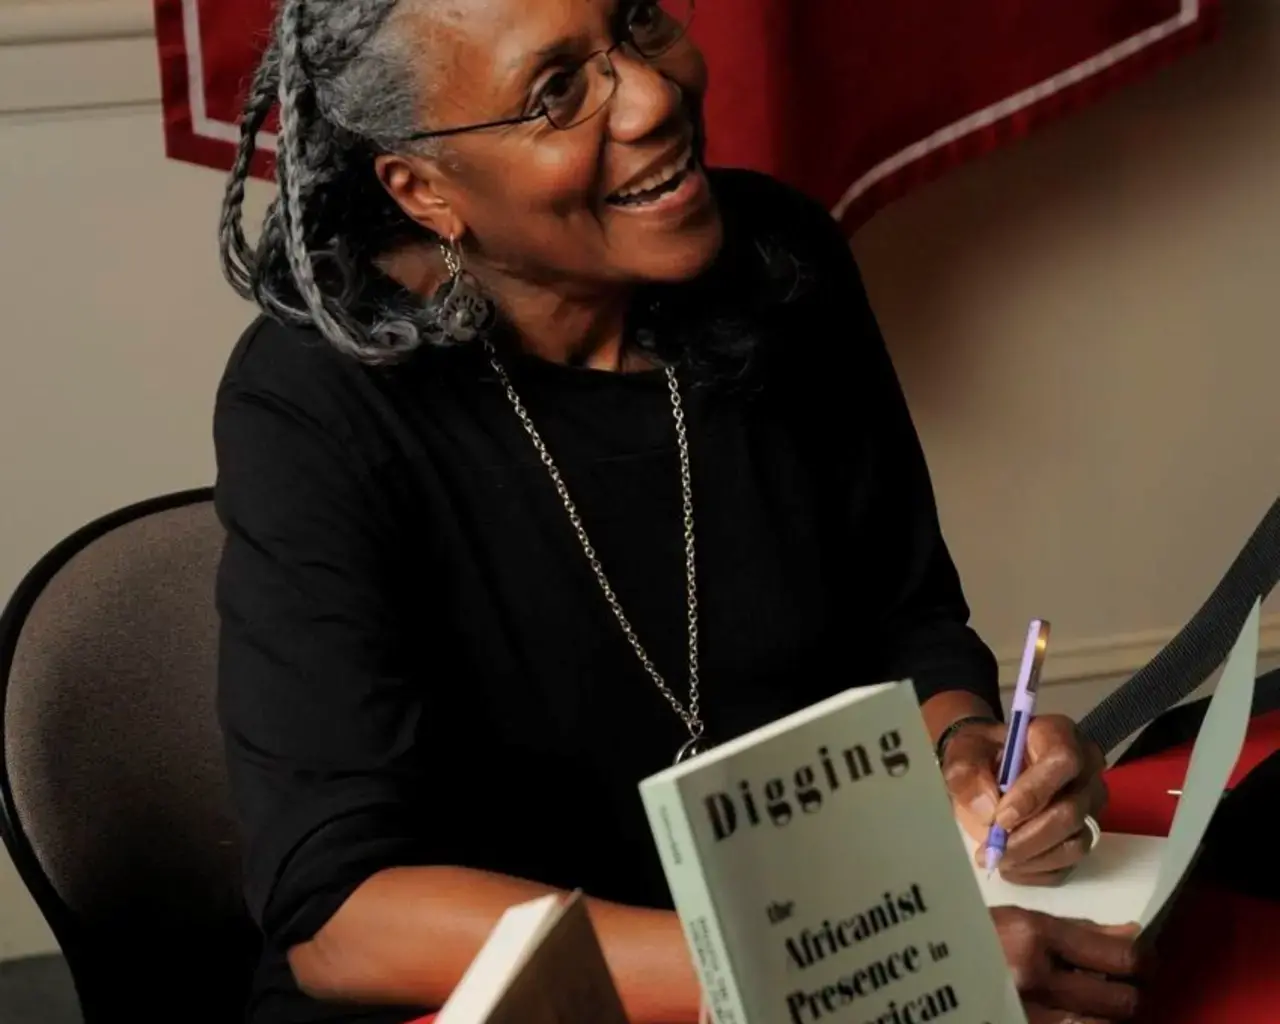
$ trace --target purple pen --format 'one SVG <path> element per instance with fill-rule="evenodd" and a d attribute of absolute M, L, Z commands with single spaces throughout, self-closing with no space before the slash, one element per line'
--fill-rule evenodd
<path fill-rule="evenodd" d="M 1005 793 L 1012 787 L 1023 767 L 1029 725 L 1034 715 L 1039 682 L 1049 635 L 1049 622 L 1035 618 L 1030 624 L 1010 712 L 1008 728 L 997 779 L 1000 792 Z M 993 821 L 990 827 L 986 843 L 986 868 L 989 875 L 994 872 L 1005 852 L 1008 838 L 1007 832 Z"/>

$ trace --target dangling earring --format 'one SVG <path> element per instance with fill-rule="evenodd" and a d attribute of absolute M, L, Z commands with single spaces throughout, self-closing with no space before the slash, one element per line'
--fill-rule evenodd
<path fill-rule="evenodd" d="M 495 306 L 481 291 L 475 279 L 463 269 L 462 262 L 455 243 L 451 238 L 447 243 L 441 242 L 440 249 L 450 278 L 440 290 L 436 314 L 442 339 L 446 343 L 464 344 L 472 341 L 489 329 L 496 316 Z"/>

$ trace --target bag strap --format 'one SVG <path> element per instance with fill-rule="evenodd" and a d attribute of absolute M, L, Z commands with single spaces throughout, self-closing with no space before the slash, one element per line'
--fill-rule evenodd
<path fill-rule="evenodd" d="M 1178 634 L 1148 663 L 1080 720 L 1080 729 L 1107 753 L 1193 693 L 1227 657 L 1256 601 L 1266 598 L 1280 580 L 1280 498 L 1276 499 L 1211 595 Z"/>

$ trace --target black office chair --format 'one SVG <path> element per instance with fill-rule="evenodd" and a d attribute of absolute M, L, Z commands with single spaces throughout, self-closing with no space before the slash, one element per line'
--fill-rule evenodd
<path fill-rule="evenodd" d="M 260 939 L 242 903 L 238 848 L 215 709 L 216 621 L 213 578 L 223 533 L 213 511 L 209 488 L 167 495 L 124 508 L 87 525 L 55 547 L 23 580 L 0 619 L 0 836 L 64 952 L 87 1024 L 162 1021 L 178 1024 L 230 1024 L 241 1020 Z"/>

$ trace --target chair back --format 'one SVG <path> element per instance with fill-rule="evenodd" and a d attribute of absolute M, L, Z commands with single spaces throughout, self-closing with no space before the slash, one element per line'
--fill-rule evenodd
<path fill-rule="evenodd" d="M 238 844 L 216 711 L 217 620 L 213 585 L 223 536 L 208 488 L 168 495 L 120 510 L 82 528 L 44 557 L 22 582 L 0 620 L 0 829 L 14 863 L 61 944 L 88 1024 L 111 1020 L 233 1023 L 243 1019 L 246 996 L 260 941 L 242 902 Z"/>

